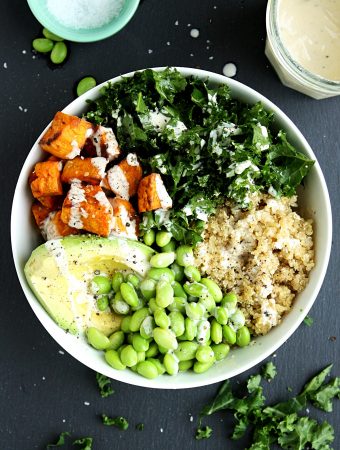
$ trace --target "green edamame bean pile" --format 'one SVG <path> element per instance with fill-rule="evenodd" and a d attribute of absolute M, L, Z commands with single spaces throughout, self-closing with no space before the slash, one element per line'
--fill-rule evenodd
<path fill-rule="evenodd" d="M 226 358 L 232 345 L 243 347 L 249 345 L 251 337 L 242 311 L 237 308 L 237 297 L 232 291 L 224 295 L 218 285 L 211 279 L 202 277 L 197 268 L 193 266 L 194 257 L 192 248 L 186 245 L 177 246 L 170 233 L 162 231 L 157 233 L 150 231 L 144 235 L 144 242 L 151 247 L 157 245 L 158 252 L 149 259 L 151 267 L 143 280 L 134 273 L 115 272 L 112 278 L 97 274 L 92 281 L 91 288 L 97 299 L 97 308 L 102 311 L 109 307 L 115 312 L 124 316 L 120 330 L 107 337 L 94 327 L 87 328 L 87 340 L 94 348 L 105 351 L 105 359 L 110 366 L 117 370 L 130 369 L 147 378 L 152 379 L 165 373 L 172 375 L 191 369 L 196 373 L 206 372 L 215 362 Z"/>

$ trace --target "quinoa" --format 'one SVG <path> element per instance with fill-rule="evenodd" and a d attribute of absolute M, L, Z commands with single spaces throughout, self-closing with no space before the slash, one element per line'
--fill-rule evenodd
<path fill-rule="evenodd" d="M 228 201 L 207 222 L 203 236 L 203 241 L 195 248 L 195 260 L 200 271 L 215 280 L 225 292 L 235 292 L 238 296 L 239 305 L 245 316 L 247 325 L 255 335 L 265 334 L 274 326 L 280 323 L 284 314 L 290 310 L 296 295 L 304 289 L 308 281 L 309 272 L 314 267 L 313 233 L 312 220 L 304 220 L 295 210 L 297 206 L 297 196 L 276 199 L 266 194 L 256 194 L 251 199 L 252 207 L 246 211 L 237 208 Z"/>

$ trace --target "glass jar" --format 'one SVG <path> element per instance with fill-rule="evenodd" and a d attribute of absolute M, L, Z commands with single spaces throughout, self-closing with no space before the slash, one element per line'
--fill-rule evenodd
<path fill-rule="evenodd" d="M 267 34 L 265 53 L 267 57 L 276 71 L 282 83 L 289 87 L 316 99 L 321 99 L 330 97 L 340 95 L 340 81 L 334 81 L 326 79 L 309 71 L 303 67 L 293 59 L 285 47 L 280 37 L 278 21 L 278 5 L 280 0 L 269 0 L 267 6 L 266 22 Z"/>

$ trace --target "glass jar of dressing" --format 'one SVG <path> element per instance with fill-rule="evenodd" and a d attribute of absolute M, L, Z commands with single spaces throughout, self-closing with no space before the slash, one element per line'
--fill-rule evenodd
<path fill-rule="evenodd" d="M 287 86 L 314 98 L 319 99 L 340 95 L 340 0 L 268 0 L 266 20 L 267 34 L 265 53 L 275 69 L 282 83 Z"/>

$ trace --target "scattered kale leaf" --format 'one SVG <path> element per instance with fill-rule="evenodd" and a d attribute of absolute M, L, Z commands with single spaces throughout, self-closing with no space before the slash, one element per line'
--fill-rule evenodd
<path fill-rule="evenodd" d="M 139 431 L 143 431 L 144 429 L 144 423 L 139 423 L 136 425 L 136 429 Z"/>
<path fill-rule="evenodd" d="M 82 446 L 82 448 L 78 450 L 92 450 L 93 438 L 89 437 L 83 437 L 85 438 L 81 438 L 74 441 L 73 444 L 74 445 Z"/>
<path fill-rule="evenodd" d="M 111 385 L 111 381 L 108 377 L 97 372 L 96 375 L 96 380 L 100 391 L 101 397 L 105 398 L 113 394 L 115 392 L 114 391 Z"/>
<path fill-rule="evenodd" d="M 204 426 L 206 427 L 199 427 L 196 432 L 195 438 L 198 440 L 207 439 L 211 437 L 212 433 L 212 428 L 208 426 Z"/>
<path fill-rule="evenodd" d="M 204 416 L 226 409 L 233 411 L 236 422 L 231 438 L 238 439 L 242 437 L 250 425 L 253 429 L 253 441 L 248 450 L 270 450 L 272 444 L 278 444 L 284 449 L 304 450 L 307 448 L 317 450 L 331 450 L 331 445 L 334 439 L 334 429 L 328 422 L 319 423 L 315 420 L 307 416 L 303 416 L 299 414 L 306 407 L 307 401 L 311 401 L 315 406 L 328 412 L 332 411 L 332 400 L 340 395 L 340 378 L 338 377 L 325 384 L 325 380 L 333 365 L 329 365 L 307 383 L 299 395 L 288 400 L 274 405 L 266 406 L 262 391 L 260 375 L 252 375 L 247 382 L 248 395 L 238 398 L 233 392 L 229 380 L 223 383 L 215 398 L 203 408 L 200 414 L 199 426 L 196 437 L 203 434 L 202 420 Z M 263 376 L 275 377 L 276 369 L 273 364 L 268 363 L 262 370 Z"/>
<path fill-rule="evenodd" d="M 54 444 L 49 444 L 45 447 L 48 449 L 50 448 L 59 447 L 65 445 L 65 438 L 68 436 L 70 436 L 70 432 L 62 432 L 59 437 L 56 443 Z"/>
<path fill-rule="evenodd" d="M 272 361 L 270 361 L 263 366 L 261 372 L 263 377 L 269 381 L 270 381 L 275 378 L 275 377 L 277 373 L 276 367 Z"/>
<path fill-rule="evenodd" d="M 313 325 L 314 319 L 311 317 L 307 315 L 304 319 L 303 321 L 305 325 L 307 325 L 309 327 Z"/>
<path fill-rule="evenodd" d="M 110 417 L 104 414 L 102 414 L 102 422 L 104 425 L 111 426 L 115 426 L 121 429 L 122 430 L 127 430 L 129 426 L 127 419 L 121 416 L 114 417 Z"/>

